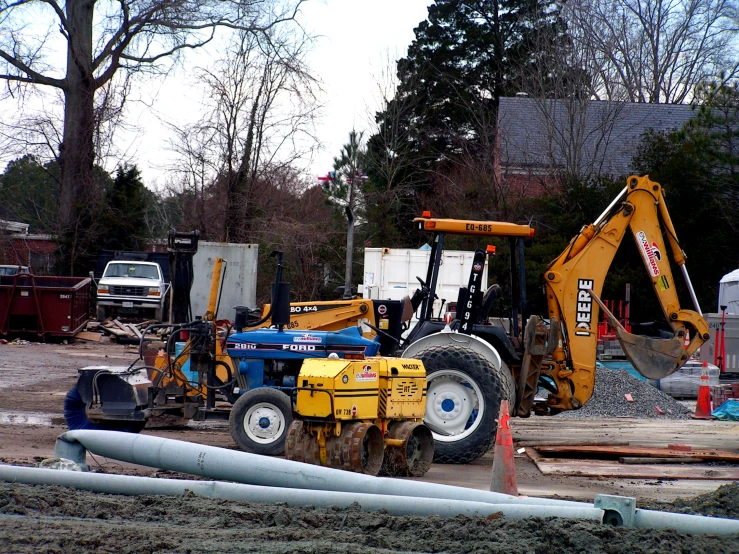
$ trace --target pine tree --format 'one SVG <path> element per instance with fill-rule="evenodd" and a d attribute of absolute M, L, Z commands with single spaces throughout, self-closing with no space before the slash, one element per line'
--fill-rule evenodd
<path fill-rule="evenodd" d="M 522 91 L 532 73 L 547 73 L 541 69 L 550 66 L 559 46 L 567 42 L 557 3 L 546 0 L 437 0 L 429 7 L 428 18 L 415 29 L 416 38 L 410 46 L 406 57 L 397 62 L 398 84 L 395 96 L 376 117 L 379 130 L 368 141 L 370 160 L 376 161 L 388 156 L 388 137 L 402 134 L 408 146 L 402 154 L 410 159 L 402 165 L 406 169 L 393 175 L 392 183 L 378 175 L 378 165 L 367 167 L 371 180 L 368 192 L 388 190 L 411 183 L 415 200 L 433 191 L 434 179 L 441 174 L 447 181 L 462 155 L 473 156 L 484 150 L 488 158 L 495 155 L 499 98 Z M 397 204 L 404 211 L 415 211 L 405 190 L 403 200 Z"/>
<path fill-rule="evenodd" d="M 481 126 L 495 124 L 499 97 L 523 91 L 525 82 L 533 67 L 551 65 L 556 43 L 565 41 L 564 26 L 554 2 L 531 0 L 437 0 L 429 9 L 428 19 L 415 30 L 416 38 L 409 48 L 407 57 L 398 62 L 399 85 L 398 98 L 413 94 L 420 99 L 409 123 L 417 127 L 419 147 L 429 147 L 436 153 L 435 162 L 443 155 L 452 154 L 459 139 L 473 140 L 482 131 Z"/>
<path fill-rule="evenodd" d="M 101 248 L 116 250 L 129 250 L 133 251 L 145 249 L 149 238 L 149 233 L 146 221 L 147 206 L 152 195 L 144 185 L 142 181 L 140 172 L 136 166 L 124 166 L 117 169 L 113 183 L 106 192 L 107 213 L 104 217 L 105 221 L 105 233 L 101 238 Z"/>

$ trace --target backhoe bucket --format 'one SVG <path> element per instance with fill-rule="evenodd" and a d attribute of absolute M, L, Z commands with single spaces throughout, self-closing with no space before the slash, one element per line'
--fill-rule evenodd
<path fill-rule="evenodd" d="M 627 332 L 617 319 L 591 290 L 590 293 L 592 297 L 604 312 L 620 343 L 622 349 L 633 366 L 640 374 L 649 379 L 661 379 L 677 371 L 688 360 L 684 348 L 684 340 L 677 336 L 670 339 L 651 338 L 632 334 Z"/>
<path fill-rule="evenodd" d="M 640 336 L 629 333 L 622 327 L 616 330 L 616 335 L 624 352 L 631 363 L 640 374 L 649 379 L 661 379 L 680 369 L 687 359 L 683 345 L 683 340 L 678 337 L 670 339 L 663 339 Z"/>

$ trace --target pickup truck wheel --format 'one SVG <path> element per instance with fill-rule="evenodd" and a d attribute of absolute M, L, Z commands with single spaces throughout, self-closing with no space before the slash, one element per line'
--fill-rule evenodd
<path fill-rule="evenodd" d="M 482 355 L 461 346 L 445 345 L 428 347 L 413 356 L 422 360 L 427 372 L 427 398 L 424 422 L 432 432 L 434 440 L 434 461 L 440 463 L 468 463 L 482 456 L 493 445 L 497 428 L 496 420 L 501 401 L 506 397 L 507 385 L 503 371 L 509 371 L 503 366 L 499 371 Z"/>
<path fill-rule="evenodd" d="M 244 451 L 257 454 L 274 456 L 283 454 L 285 450 L 285 442 L 287 435 L 287 431 L 292 422 L 292 408 L 291 401 L 288 395 L 276 389 L 265 387 L 260 387 L 248 391 L 239 398 L 232 407 L 229 419 L 229 429 L 232 437 L 238 446 Z"/>
<path fill-rule="evenodd" d="M 96 312 L 97 321 L 102 323 L 107 317 L 107 311 L 105 306 L 98 306 Z"/>
<path fill-rule="evenodd" d="M 109 421 L 93 422 L 87 417 L 86 410 L 86 406 L 79 392 L 78 386 L 76 383 L 69 391 L 65 397 L 63 411 L 66 424 L 70 430 L 105 430 L 138 433 L 145 427 L 147 421 Z"/>

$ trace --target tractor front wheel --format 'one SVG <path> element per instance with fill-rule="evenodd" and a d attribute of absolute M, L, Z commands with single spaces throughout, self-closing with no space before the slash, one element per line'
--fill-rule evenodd
<path fill-rule="evenodd" d="M 229 418 L 229 429 L 232 437 L 238 446 L 244 451 L 262 455 L 282 455 L 285 450 L 285 442 L 287 435 L 287 431 L 292 422 L 292 407 L 290 397 L 279 390 L 265 387 L 260 387 L 249 391 L 240 396 L 233 406 Z"/>

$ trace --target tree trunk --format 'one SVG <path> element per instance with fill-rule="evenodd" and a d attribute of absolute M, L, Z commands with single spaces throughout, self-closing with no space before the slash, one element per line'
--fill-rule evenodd
<path fill-rule="evenodd" d="M 254 146 L 255 133 L 260 123 L 257 118 L 266 77 L 263 76 L 256 96 L 253 101 L 244 148 L 241 157 L 239 168 L 235 175 L 229 175 L 227 198 L 227 204 L 225 228 L 225 241 L 243 241 L 247 240 L 249 223 L 247 217 L 250 206 L 250 189 L 254 184 L 253 172 L 256 168 Z"/>
<path fill-rule="evenodd" d="M 65 100 L 63 139 L 60 149 L 61 182 L 60 199 L 60 235 L 66 243 L 80 245 L 79 235 L 85 233 L 84 222 L 81 218 L 87 205 L 96 197 L 93 184 L 94 144 L 94 97 L 95 85 L 92 70 L 92 35 L 94 2 L 87 0 L 68 0 L 66 7 L 69 29 L 66 83 L 64 88 Z M 69 272 L 74 272 L 74 256 L 69 252 Z"/>

